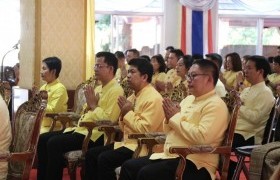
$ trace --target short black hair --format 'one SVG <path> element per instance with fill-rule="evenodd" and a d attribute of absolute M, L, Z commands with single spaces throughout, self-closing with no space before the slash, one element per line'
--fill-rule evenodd
<path fill-rule="evenodd" d="M 273 58 L 273 62 L 279 64 L 280 66 L 280 56 L 276 56 Z"/>
<path fill-rule="evenodd" d="M 125 54 L 127 54 L 127 52 L 131 52 L 137 56 L 138 58 L 140 55 L 140 53 L 137 49 L 133 48 L 131 49 L 129 49 L 125 51 Z"/>
<path fill-rule="evenodd" d="M 264 80 L 267 76 L 267 75 L 271 73 L 271 69 L 269 63 L 264 56 L 254 55 L 252 56 L 250 56 L 248 60 L 248 61 L 252 61 L 255 62 L 256 69 L 259 70 L 263 69 L 263 76 Z"/>
<path fill-rule="evenodd" d="M 168 51 L 176 49 L 172 46 L 168 46 L 164 49 Z"/>
<path fill-rule="evenodd" d="M 184 54 L 181 49 L 174 49 L 169 51 L 171 52 L 169 53 L 174 53 L 178 60 L 183 56 L 184 56 Z"/>
<path fill-rule="evenodd" d="M 191 65 L 192 67 L 193 61 L 193 57 L 190 55 L 184 55 L 183 57 L 182 55 L 183 62 L 185 66 L 186 69 L 190 69 Z"/>
<path fill-rule="evenodd" d="M 150 63 L 151 60 L 149 56 L 147 55 L 141 55 L 140 57 L 145 59 L 149 61 Z"/>
<path fill-rule="evenodd" d="M 220 55 L 217 53 L 209 53 L 211 54 L 207 54 L 204 56 L 211 58 L 212 61 L 214 61 L 218 62 L 218 66 L 220 66 L 218 68 L 220 69 L 223 63 L 223 59 L 222 59 L 221 55 Z"/>
<path fill-rule="evenodd" d="M 200 67 L 199 68 L 203 70 L 203 72 L 207 72 L 207 71 L 209 72 L 210 70 L 213 79 L 214 81 L 214 85 L 215 87 L 219 77 L 219 70 L 217 66 L 214 62 L 204 59 L 200 60 L 196 60 L 193 64 L 193 65 L 196 64 Z"/>
<path fill-rule="evenodd" d="M 118 61 L 116 57 L 113 53 L 109 52 L 101 51 L 102 52 L 98 52 L 96 55 L 97 59 L 98 58 L 104 57 L 104 62 L 108 65 L 113 67 L 113 70 L 114 76 L 116 72 L 118 67 Z"/>
<path fill-rule="evenodd" d="M 123 52 L 121 51 L 116 51 L 115 54 L 116 57 L 119 58 L 125 58 L 125 56 Z"/>
<path fill-rule="evenodd" d="M 42 62 L 45 63 L 50 71 L 55 70 L 55 74 L 56 78 L 58 78 L 61 70 L 62 66 L 61 60 L 57 57 L 53 56 L 55 57 L 49 57 L 44 59 Z"/>
<path fill-rule="evenodd" d="M 132 66 L 135 66 L 137 68 L 141 75 L 143 75 L 147 74 L 148 78 L 147 77 L 147 82 L 150 83 L 152 79 L 153 73 L 153 68 L 150 62 L 147 62 L 149 61 L 143 58 L 134 58 L 130 60 L 128 64 Z"/>

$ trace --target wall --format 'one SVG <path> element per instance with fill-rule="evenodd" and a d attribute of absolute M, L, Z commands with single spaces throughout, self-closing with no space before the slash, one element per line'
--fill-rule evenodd
<path fill-rule="evenodd" d="M 85 17 L 86 15 L 85 0 L 21 0 L 21 50 L 20 55 L 21 59 L 20 82 L 21 87 L 30 89 L 35 84 L 40 87 L 44 83 L 40 79 L 40 75 L 41 61 L 45 58 L 51 56 L 58 56 L 62 61 L 62 70 L 59 79 L 65 85 L 67 89 L 75 89 L 78 83 L 82 82 L 85 78 L 86 75 L 85 70 L 85 36 L 86 32 L 85 27 Z"/>

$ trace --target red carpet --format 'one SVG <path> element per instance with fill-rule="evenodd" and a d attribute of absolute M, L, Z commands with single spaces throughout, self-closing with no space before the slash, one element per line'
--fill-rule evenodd
<path fill-rule="evenodd" d="M 38 179 L 36 177 L 37 171 L 36 169 L 32 169 L 30 173 L 30 177 L 29 180 L 34 180 Z M 69 177 L 67 169 L 65 167 L 63 174 L 63 180 L 70 180 L 70 177 Z M 79 172 L 80 172 L 80 168 L 78 168 L 77 171 L 76 180 L 81 180 Z M 240 180 L 246 180 L 245 175 L 244 177 L 243 171 L 240 176 Z M 233 160 L 235 157 L 236 156 L 232 156 Z M 248 163 L 247 165 L 249 166 Z M 247 159 L 246 160 L 247 162 Z"/>

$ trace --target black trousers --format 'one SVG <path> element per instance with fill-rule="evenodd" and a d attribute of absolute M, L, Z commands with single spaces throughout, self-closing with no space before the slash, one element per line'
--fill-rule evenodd
<path fill-rule="evenodd" d="M 173 159 L 168 159 L 150 160 L 148 155 L 140 158 L 128 160 L 122 166 L 119 180 L 155 180 L 153 179 L 168 180 L 175 179 L 175 173 L 179 162 L 179 158 Z M 186 167 L 184 172 L 183 179 L 188 179 L 211 180 L 211 177 L 209 173 L 206 168 L 197 169 L 196 165 L 191 161 L 190 160 L 186 160 Z"/>
<path fill-rule="evenodd" d="M 61 180 L 63 173 L 63 169 L 65 165 L 65 160 L 63 156 L 64 153 L 74 150 L 78 150 L 82 148 L 83 141 L 85 136 L 81 134 L 69 132 L 70 133 L 64 133 L 60 131 L 56 132 L 51 132 L 45 133 L 40 135 L 37 148 L 38 161 L 37 176 L 37 180 Z M 102 135 L 96 142 L 90 141 L 89 147 L 99 146 L 103 144 L 104 139 Z"/>
<path fill-rule="evenodd" d="M 245 140 L 245 138 L 240 134 L 235 133 L 233 139 L 232 147 L 232 151 L 233 151 L 238 147 L 250 145 L 254 145 L 255 144 L 254 137 L 250 137 L 249 139 Z M 232 178 L 237 165 L 237 162 L 230 160 L 228 176 L 228 180 L 231 180 Z"/>
<path fill-rule="evenodd" d="M 116 178 L 115 169 L 120 166 L 127 160 L 132 158 L 133 152 L 133 151 L 125 147 L 121 147 L 117 149 L 114 150 L 114 144 L 111 144 L 106 146 L 100 147 L 96 147 L 91 149 L 86 153 L 85 168 L 85 179 L 88 180 L 111 180 L 111 179 L 115 180 Z"/>

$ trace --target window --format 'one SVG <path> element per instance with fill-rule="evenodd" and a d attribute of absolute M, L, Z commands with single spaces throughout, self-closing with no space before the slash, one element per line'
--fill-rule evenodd
<path fill-rule="evenodd" d="M 152 55 L 159 53 L 162 40 L 161 41 L 162 34 L 163 4 L 162 0 L 148 0 L 140 1 L 118 0 L 96 0 L 96 16 L 95 39 L 95 43 L 96 51 L 109 51 L 114 52 L 118 50 L 120 51 L 124 51 L 131 48 L 135 48 L 139 50 L 143 54 L 151 56 Z"/>
<path fill-rule="evenodd" d="M 263 12 L 251 11 L 247 9 L 232 2 L 232 0 L 219 0 L 219 10 L 218 14 L 219 18 L 217 38 L 218 46 L 218 51 L 224 56 L 231 52 L 236 52 L 240 54 L 240 56 L 249 55 L 256 55 L 254 54 L 263 55 L 266 57 L 273 56 L 277 56 L 277 48 L 280 44 L 280 20 L 279 22 L 280 15 L 280 11 L 267 12 Z"/>

